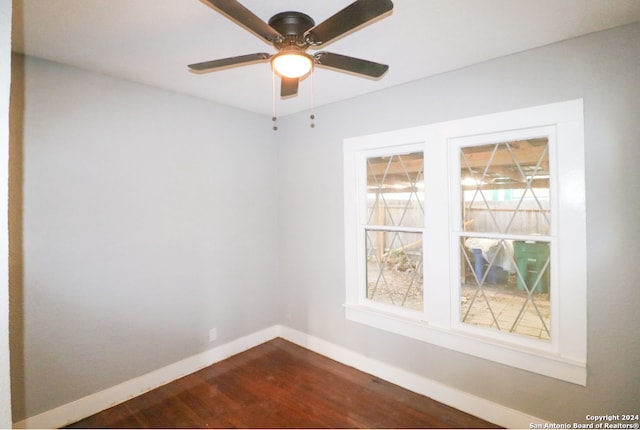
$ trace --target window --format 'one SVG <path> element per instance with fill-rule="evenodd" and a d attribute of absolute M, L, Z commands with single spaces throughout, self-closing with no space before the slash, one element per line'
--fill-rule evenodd
<path fill-rule="evenodd" d="M 460 216 L 452 230 L 452 239 L 460 247 L 460 322 L 547 341 L 551 339 L 551 317 L 550 250 L 554 240 L 551 229 L 555 225 L 552 221 L 550 184 L 551 180 L 549 142 L 554 133 L 553 128 L 526 129 L 527 137 L 522 136 L 523 132 L 502 134 L 503 140 L 495 143 L 476 143 L 477 137 L 455 139 L 450 142 L 452 150 L 458 152 L 458 160 L 450 159 L 455 170 L 460 206 L 458 210 Z"/>
<path fill-rule="evenodd" d="M 422 231 L 424 223 L 423 194 L 423 152 L 402 154 L 397 152 L 389 155 L 366 157 L 367 177 L 367 214 L 366 223 L 363 227 L 366 245 L 366 298 L 375 302 L 421 311 L 423 307 L 422 266 Z"/>
<path fill-rule="evenodd" d="M 584 175 L 582 101 L 578 100 L 348 139 L 344 143 L 346 287 L 346 317 L 353 321 L 582 385 L 586 384 L 586 283 Z"/>

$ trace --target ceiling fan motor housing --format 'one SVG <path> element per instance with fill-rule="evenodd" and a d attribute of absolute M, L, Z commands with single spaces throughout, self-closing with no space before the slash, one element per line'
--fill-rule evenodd
<path fill-rule="evenodd" d="M 309 45 L 304 39 L 304 33 L 315 26 L 314 20 L 309 16 L 300 12 L 288 11 L 274 15 L 268 22 L 269 25 L 285 37 L 284 41 L 274 43 L 277 49 L 282 49 L 288 46 L 297 46 L 304 49 Z"/>

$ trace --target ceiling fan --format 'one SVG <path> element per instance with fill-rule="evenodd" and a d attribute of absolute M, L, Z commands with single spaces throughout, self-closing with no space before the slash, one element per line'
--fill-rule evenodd
<path fill-rule="evenodd" d="M 309 75 L 315 65 L 350 73 L 365 77 L 378 78 L 382 77 L 388 69 L 388 65 L 343 55 L 322 51 L 313 55 L 306 53 L 307 49 L 316 49 L 384 15 L 393 9 L 393 3 L 389 0 L 357 0 L 316 26 L 311 17 L 303 13 L 290 11 L 276 14 L 266 23 L 236 0 L 205 0 L 220 12 L 278 49 L 276 54 L 256 53 L 192 64 L 188 66 L 193 72 L 204 73 L 237 66 L 270 61 L 274 70 L 281 78 L 281 98 L 293 97 L 297 94 L 299 81 Z"/>

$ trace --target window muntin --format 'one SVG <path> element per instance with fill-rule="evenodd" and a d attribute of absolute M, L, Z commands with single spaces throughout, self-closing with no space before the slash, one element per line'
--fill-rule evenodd
<path fill-rule="evenodd" d="M 550 233 L 551 219 L 549 215 L 549 142 L 546 136 L 522 140 L 460 147 L 461 183 L 464 197 L 463 220 L 465 231 L 489 233 L 546 235 Z"/>
<path fill-rule="evenodd" d="M 382 156 L 366 157 L 367 185 L 367 218 L 364 239 L 366 243 L 366 298 L 375 302 L 418 311 L 423 311 L 422 246 L 422 227 L 424 223 L 423 189 L 424 185 L 423 174 L 424 164 L 422 151 L 409 153 L 393 153 Z"/>
<path fill-rule="evenodd" d="M 548 242 L 525 241 L 472 237 L 465 237 L 460 246 L 462 258 L 460 293 L 460 321 L 467 324 L 484 327 L 546 341 L 551 340 L 550 247 Z"/>
<path fill-rule="evenodd" d="M 458 141 L 460 164 L 461 230 L 458 234 L 460 251 L 460 309 L 459 320 L 464 323 L 545 341 L 551 340 L 551 304 L 550 265 L 551 199 L 549 157 L 549 140 L 547 136 L 537 136 L 532 138 L 485 144 L 465 145 L 464 140 Z"/>
<path fill-rule="evenodd" d="M 366 298 L 378 302 L 420 311 L 423 309 L 422 243 L 422 233 L 375 230 L 366 229 L 367 251 L 367 284 Z"/>
<path fill-rule="evenodd" d="M 366 159 L 367 167 L 368 219 L 367 224 L 381 226 L 406 227 L 415 227 L 422 228 L 424 212 L 423 203 L 423 196 L 424 182 L 423 178 L 424 162 L 422 151 L 406 154 L 393 154 L 385 156 L 370 157 Z"/>

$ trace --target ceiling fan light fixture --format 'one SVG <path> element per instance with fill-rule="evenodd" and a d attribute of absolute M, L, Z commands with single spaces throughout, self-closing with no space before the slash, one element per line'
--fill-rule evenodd
<path fill-rule="evenodd" d="M 288 52 L 286 51 L 276 55 L 272 59 L 272 67 L 278 75 L 290 78 L 299 78 L 304 76 L 310 72 L 313 66 L 313 61 L 311 57 L 303 52 Z"/>

